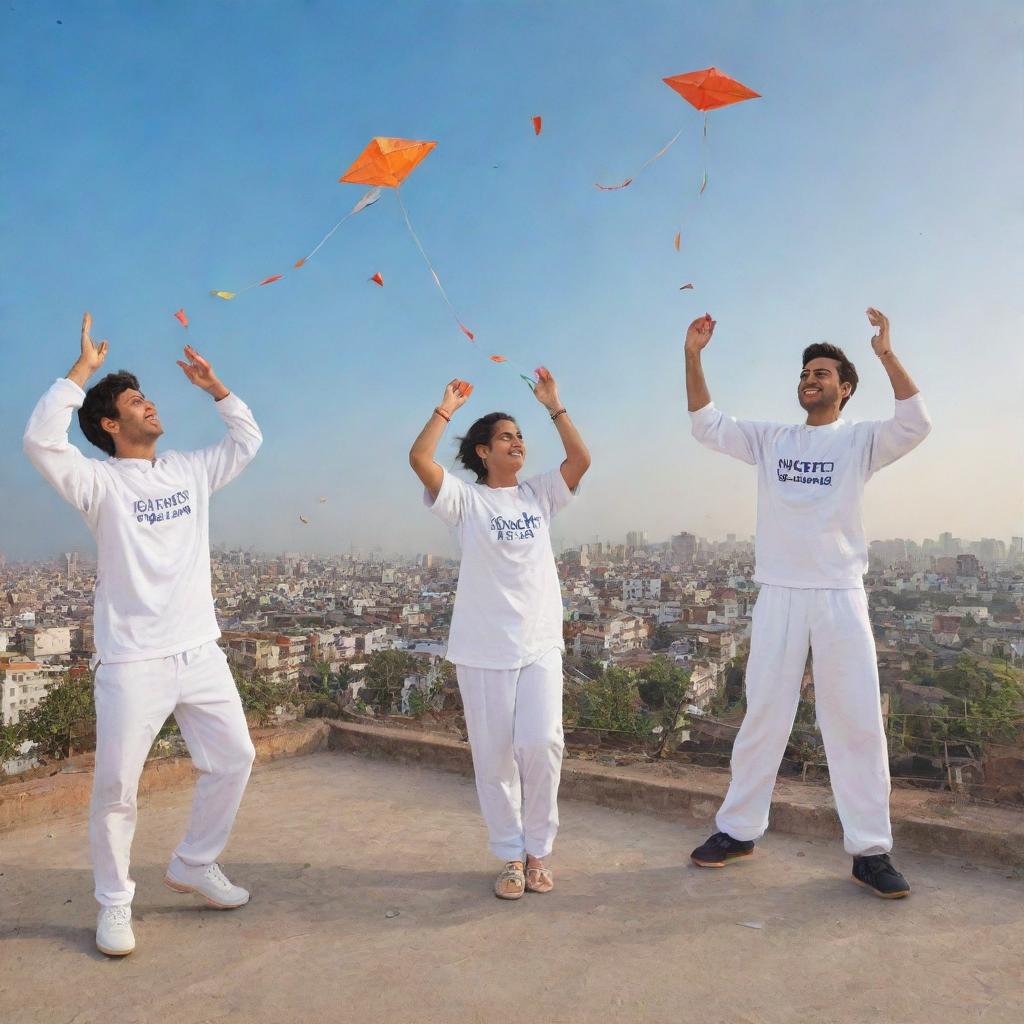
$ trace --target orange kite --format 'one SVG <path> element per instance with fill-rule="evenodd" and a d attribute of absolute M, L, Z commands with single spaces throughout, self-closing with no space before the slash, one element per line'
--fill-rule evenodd
<path fill-rule="evenodd" d="M 419 141 L 397 138 L 375 137 L 368 145 L 343 176 L 339 178 L 338 182 L 397 188 L 409 174 L 436 146 L 436 141 Z"/>
<path fill-rule="evenodd" d="M 446 293 L 439 276 L 414 230 L 401 197 L 400 186 L 413 169 L 436 147 L 436 141 L 423 141 L 386 137 L 374 137 L 338 182 L 393 188 L 409 232 L 428 267 L 439 291 L 452 314 L 460 330 L 471 342 L 475 342 L 475 334 L 463 323 Z"/>
<path fill-rule="evenodd" d="M 760 94 L 752 90 L 713 67 L 664 78 L 664 82 L 697 109 L 705 112 L 703 135 L 706 142 L 708 131 L 707 111 L 753 98 L 759 98 Z M 625 188 L 643 171 L 667 152 L 682 135 L 682 128 L 666 145 L 644 163 L 636 173 L 617 185 L 594 184 L 601 191 L 613 191 Z M 699 194 L 703 193 L 707 185 L 706 168 L 699 187 Z"/>
<path fill-rule="evenodd" d="M 725 75 L 714 66 L 705 69 L 664 78 L 663 82 L 678 93 L 698 110 L 706 111 L 752 98 L 760 98 L 760 94 L 748 88 L 737 81 Z"/>

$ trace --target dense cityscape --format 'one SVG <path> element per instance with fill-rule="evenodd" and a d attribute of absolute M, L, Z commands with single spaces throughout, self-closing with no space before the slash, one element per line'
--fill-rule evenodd
<path fill-rule="evenodd" d="M 743 711 L 742 686 L 755 594 L 752 538 L 707 541 L 685 531 L 657 544 L 636 530 L 621 543 L 598 542 L 565 548 L 558 557 L 564 608 L 566 726 L 571 747 L 637 749 L 723 768 Z M 921 543 L 899 539 L 872 542 L 867 584 L 894 775 L 1012 803 L 1024 800 L 1024 746 L 1021 741 L 1024 664 L 1024 539 L 964 541 L 947 533 Z M 242 686 L 263 686 L 276 702 L 302 696 L 314 714 L 408 715 L 458 708 L 457 689 L 443 658 L 459 563 L 430 553 L 406 558 L 351 553 L 328 558 L 219 549 L 212 554 L 212 581 L 224 649 Z M 44 563 L 0 563 L 0 676 L 8 774 L 33 766 L 38 752 L 17 729 L 63 680 L 88 680 L 93 651 L 92 606 L 95 564 L 71 551 Z M 814 720 L 813 665 L 809 660 L 797 722 L 784 766 L 808 778 L 822 777 L 825 761 Z"/>

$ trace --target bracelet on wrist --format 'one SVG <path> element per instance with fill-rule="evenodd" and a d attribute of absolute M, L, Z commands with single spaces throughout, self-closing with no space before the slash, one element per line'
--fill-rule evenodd
<path fill-rule="evenodd" d="M 452 422 L 451 421 L 450 417 L 440 410 L 440 408 L 435 408 L 433 411 L 448 423 Z"/>
<path fill-rule="evenodd" d="M 567 413 L 567 409 L 563 406 L 555 412 L 551 414 L 551 420 L 554 422 L 560 416 Z"/>

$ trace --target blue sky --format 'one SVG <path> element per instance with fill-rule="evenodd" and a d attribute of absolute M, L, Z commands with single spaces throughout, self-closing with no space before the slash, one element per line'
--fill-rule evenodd
<path fill-rule="evenodd" d="M 699 449 L 688 433 L 680 350 L 685 324 L 708 309 L 720 322 L 705 365 L 716 404 L 744 418 L 799 420 L 794 388 L 802 346 L 825 337 L 843 346 L 862 372 L 851 419 L 889 416 L 892 391 L 871 352 L 864 308 L 874 304 L 891 316 L 894 346 L 926 396 L 936 427 L 923 447 L 870 483 L 865 511 L 870 536 L 1011 536 L 1024 530 L 1021 298 L 1022 30 L 1019 4 L 1003 3 L 658 2 L 460 3 L 233 2 L 4 2 L 0 21 L 7 44 L 0 82 L 5 107 L 0 332 L 6 388 L 0 411 L 0 549 L 11 559 L 92 546 L 85 527 L 30 468 L 19 450 L 23 425 L 38 395 L 75 360 L 82 310 L 93 311 L 95 337 L 111 340 L 110 368 L 132 368 L 162 413 L 165 447 L 189 448 L 217 438 L 221 421 L 173 363 L 187 339 L 254 410 L 267 438 L 257 462 L 214 502 L 213 540 L 279 550 L 447 550 L 443 529 L 425 512 L 405 455 L 449 378 L 470 378 L 477 390 L 449 432 L 496 408 L 519 416 L 530 447 L 527 470 L 545 470 L 560 457 L 553 428 L 512 369 L 488 363 L 457 331 L 406 231 L 392 194 L 348 223 L 301 272 L 225 304 L 207 295 L 288 270 L 363 192 L 336 180 L 374 134 L 438 140 L 402 191 L 414 225 L 484 354 L 504 353 L 526 366 L 549 365 L 595 459 L 582 496 L 555 528 L 561 540 L 620 539 L 633 528 L 660 539 L 683 528 L 709 536 L 753 532 L 754 478 L 749 468 Z M 764 95 L 712 113 L 707 157 L 710 185 L 699 201 L 701 116 L 661 83 L 662 77 L 714 64 Z M 679 143 L 625 191 L 601 194 L 591 183 L 624 179 L 683 126 Z M 187 337 L 171 314 L 183 305 L 192 321 Z M 532 135 L 531 115 L 544 115 L 543 136 Z M 386 288 L 366 283 L 379 270 Z"/>

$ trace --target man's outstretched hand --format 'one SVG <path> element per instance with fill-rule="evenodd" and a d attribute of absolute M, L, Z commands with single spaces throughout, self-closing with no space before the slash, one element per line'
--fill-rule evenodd
<path fill-rule="evenodd" d="M 699 353 L 710 343 L 716 323 L 708 313 L 691 323 L 688 328 L 685 341 L 685 351 Z"/>
<path fill-rule="evenodd" d="M 870 324 L 879 330 L 872 338 L 871 343 L 876 355 L 880 357 L 887 355 L 891 352 L 891 345 L 889 333 L 889 322 L 887 317 L 875 308 L 869 307 L 866 311 Z"/>
<path fill-rule="evenodd" d="M 178 360 L 177 363 L 191 383 L 210 394 L 218 401 L 227 396 L 229 392 L 219 380 L 215 374 L 209 362 L 190 346 L 184 346 L 184 353 L 189 362 Z"/>
<path fill-rule="evenodd" d="M 93 343 L 90 333 L 92 322 L 91 315 L 88 311 L 84 313 L 81 331 L 81 352 L 76 362 L 66 376 L 83 388 L 90 377 L 102 366 L 108 351 L 108 343 L 105 339 L 97 344 Z"/>

